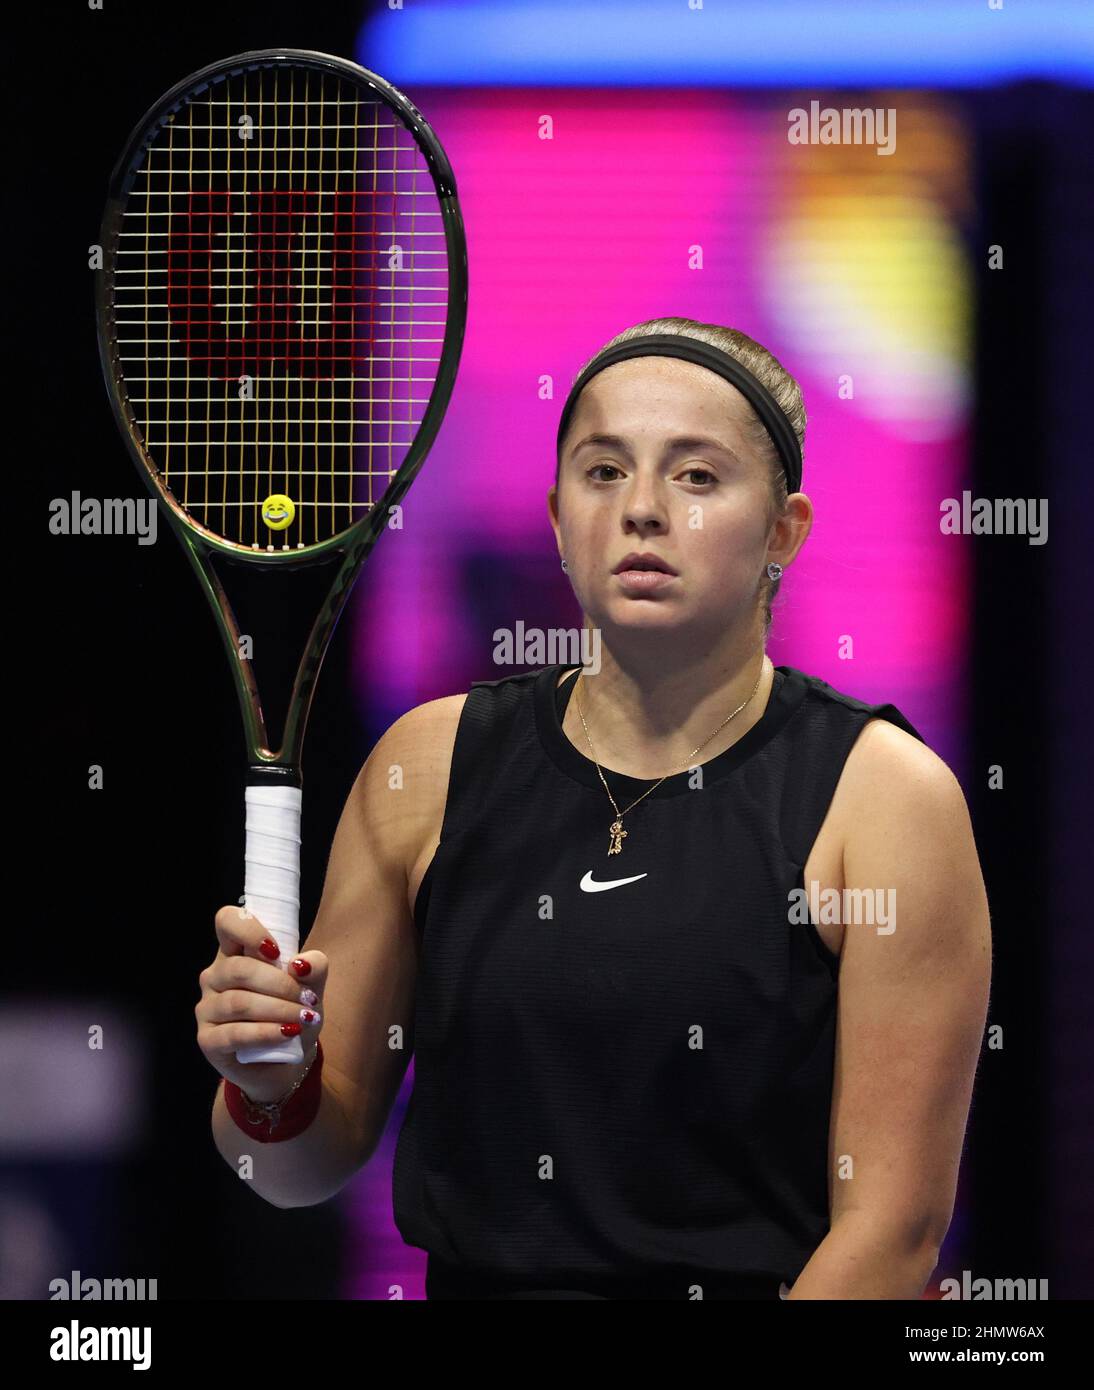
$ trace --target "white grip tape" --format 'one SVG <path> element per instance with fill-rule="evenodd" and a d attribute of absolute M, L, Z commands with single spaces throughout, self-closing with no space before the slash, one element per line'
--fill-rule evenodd
<path fill-rule="evenodd" d="M 299 951 L 299 908 L 301 789 L 289 786 L 247 786 L 246 791 L 245 905 L 280 946 L 280 967 L 284 970 Z M 238 1062 L 299 1062 L 304 1058 L 300 1036 L 266 1044 L 251 1045 L 236 1051 Z"/>

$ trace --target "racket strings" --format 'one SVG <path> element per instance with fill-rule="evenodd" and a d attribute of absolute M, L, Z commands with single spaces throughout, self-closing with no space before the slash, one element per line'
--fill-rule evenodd
<path fill-rule="evenodd" d="M 393 109 L 339 75 L 279 63 L 220 78 L 186 100 L 144 148 L 122 217 L 112 265 L 115 344 L 130 407 L 150 462 L 183 510 L 200 525 L 238 546 L 297 550 L 332 539 L 376 504 L 405 460 L 433 391 L 443 346 L 448 302 L 448 261 L 441 205 L 426 158 Z"/>

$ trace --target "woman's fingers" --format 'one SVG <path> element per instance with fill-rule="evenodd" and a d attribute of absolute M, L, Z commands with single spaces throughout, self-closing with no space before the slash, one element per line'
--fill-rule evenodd
<path fill-rule="evenodd" d="M 258 918 L 241 908 L 229 905 L 220 908 L 215 917 L 214 924 L 221 953 L 225 955 L 238 955 L 247 952 L 257 958 L 275 962 L 279 959 L 280 953 L 277 943 Z"/>
<path fill-rule="evenodd" d="M 321 951 L 304 951 L 290 959 L 280 960 L 266 945 L 277 946 L 257 919 L 241 913 L 235 906 L 225 906 L 216 913 L 215 927 L 220 949 L 216 958 L 199 976 L 202 986 L 217 990 L 244 988 L 313 1005 L 317 1003 L 310 995 L 321 996 L 326 978 L 328 960 Z"/>
<path fill-rule="evenodd" d="M 278 1097 L 314 1056 L 313 1040 L 317 1040 L 322 1026 L 322 994 L 328 972 L 328 959 L 321 951 L 305 951 L 281 961 L 276 944 L 258 919 L 230 904 L 216 912 L 215 927 L 219 949 L 213 962 L 199 973 L 201 996 L 195 1007 L 198 1046 L 211 1064 L 225 1078 L 245 1087 L 253 1099 Z M 239 1063 L 236 1053 L 243 1048 L 274 1044 L 299 1035 L 304 1049 L 305 1063 Z"/>
<path fill-rule="evenodd" d="M 228 1079 L 237 1080 L 237 1084 L 244 1085 L 257 1074 L 254 1067 L 236 1065 L 235 1054 L 244 1047 L 282 1042 L 286 1036 L 296 1036 L 283 1032 L 283 1026 L 273 1023 L 257 1023 L 235 1021 L 222 1024 L 204 1024 L 198 1028 L 197 1037 L 198 1046 L 215 1069 Z M 291 1074 L 282 1066 L 278 1065 L 273 1068 L 280 1083 L 274 1085 L 274 1093 L 279 1094 L 287 1088 L 282 1078 Z M 305 1036 L 302 1030 L 300 1034 L 307 1058 L 310 1048 L 310 1036 Z"/>
<path fill-rule="evenodd" d="M 236 1021 L 257 1022 L 275 1022 L 279 1024 L 296 1024 L 300 1026 L 298 1031 L 318 1028 L 322 1016 L 317 1007 L 300 1004 L 299 993 L 291 1000 L 282 1000 L 248 989 L 229 989 L 221 991 L 211 990 L 198 1017 L 204 1022 L 223 1023 Z"/>

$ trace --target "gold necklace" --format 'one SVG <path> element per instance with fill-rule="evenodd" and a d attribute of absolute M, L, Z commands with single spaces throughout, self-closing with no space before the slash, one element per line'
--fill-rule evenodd
<path fill-rule="evenodd" d="M 575 686 L 575 704 L 601 781 L 616 813 L 616 818 L 610 828 L 610 840 L 609 855 L 622 853 L 622 840 L 629 834 L 622 826 L 623 816 L 665 781 L 671 773 L 664 776 L 621 812 L 610 790 L 598 761 L 582 710 L 578 692 Z M 685 768 L 691 765 L 691 759 L 724 728 L 726 724 L 746 707 L 755 695 L 763 675 L 763 663 L 761 659 L 761 670 L 753 689 L 745 701 L 724 720 L 712 734 L 689 755 Z M 578 675 L 577 682 L 584 677 Z"/>

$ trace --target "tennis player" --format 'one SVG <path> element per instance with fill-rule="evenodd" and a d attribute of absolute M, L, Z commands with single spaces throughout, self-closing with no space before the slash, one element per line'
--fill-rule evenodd
<path fill-rule="evenodd" d="M 427 1298 L 899 1299 L 923 1294 L 949 1224 L 988 1000 L 991 942 L 986 895 L 965 802 L 956 778 L 893 704 L 872 704 L 765 656 L 773 595 L 807 539 L 814 509 L 801 488 L 805 414 L 798 384 L 765 348 L 739 331 L 671 317 L 641 324 L 615 337 L 580 373 L 562 411 L 549 520 L 586 624 L 601 640 L 598 669 L 577 661 L 489 681 L 409 711 L 381 737 L 355 782 L 336 833 L 319 913 L 299 958 L 279 965 L 261 923 L 228 906 L 217 913 L 218 956 L 202 974 L 197 1042 L 223 1079 L 213 1110 L 214 1141 L 233 1170 L 250 1154 L 254 1190 L 277 1207 L 305 1207 L 336 1195 L 375 1151 L 413 1051 L 416 1080 L 395 1153 L 394 1213 L 404 1240 L 427 1251 Z M 240 1066 L 235 1049 L 300 1031 L 306 1042 L 302 1064 Z"/>

